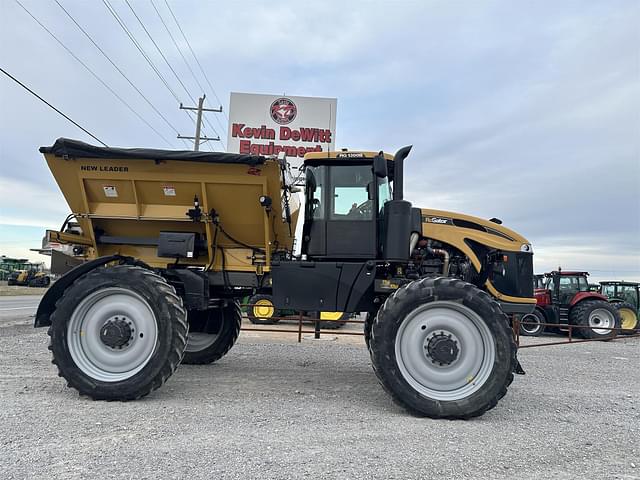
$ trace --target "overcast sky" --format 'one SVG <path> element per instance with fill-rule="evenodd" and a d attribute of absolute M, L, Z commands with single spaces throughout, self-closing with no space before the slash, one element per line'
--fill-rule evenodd
<path fill-rule="evenodd" d="M 640 1 L 468 1 L 360 2 L 225 2 L 169 1 L 226 111 L 231 91 L 338 97 L 336 147 L 392 151 L 406 144 L 415 145 L 408 166 L 406 195 L 416 206 L 454 210 L 488 218 L 495 216 L 533 242 L 536 272 L 557 268 L 589 270 L 593 279 L 640 279 Z M 161 135 L 156 134 L 66 52 L 13 0 L 0 0 L 0 65 L 111 146 L 168 147 L 183 148 L 174 131 L 116 71 L 53 0 L 19 0 Z M 39 247 L 44 227 L 58 227 L 69 210 L 37 149 L 63 136 L 96 142 L 0 74 L 0 254 L 45 258 L 28 252 L 28 247 Z M 193 125 L 100 0 L 84 1 L 58 0 L 179 133 L 192 135 Z M 194 99 L 202 93 L 152 7 L 154 3 L 186 55 L 193 60 L 163 0 L 130 0 L 130 3 Z M 124 0 L 109 0 L 183 103 L 191 101 L 151 43 Z M 226 118 L 209 115 L 210 122 L 226 140 Z M 216 97 L 200 75 L 210 106 L 218 106 Z"/>

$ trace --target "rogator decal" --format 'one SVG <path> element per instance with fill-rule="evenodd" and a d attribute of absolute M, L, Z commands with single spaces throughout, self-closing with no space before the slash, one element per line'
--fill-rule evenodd
<path fill-rule="evenodd" d="M 448 218 L 440 217 L 426 217 L 422 220 L 430 223 L 441 224 L 452 224 L 452 220 Z"/>
<path fill-rule="evenodd" d="M 127 166 L 115 166 L 81 165 L 80 167 L 81 171 L 88 171 L 111 172 L 120 172 L 122 173 L 130 171 Z"/>

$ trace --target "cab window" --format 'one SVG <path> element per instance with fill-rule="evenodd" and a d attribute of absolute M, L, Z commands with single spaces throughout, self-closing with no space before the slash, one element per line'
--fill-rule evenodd
<path fill-rule="evenodd" d="M 587 279 L 584 277 L 579 277 L 577 278 L 578 284 L 578 290 L 581 292 L 587 292 L 589 291 L 589 287 Z"/>
<path fill-rule="evenodd" d="M 602 286 L 602 294 L 608 297 L 615 297 L 615 285 L 606 285 Z"/>
<path fill-rule="evenodd" d="M 348 166 L 331 167 L 330 172 L 331 198 L 332 204 L 330 220 L 371 220 L 373 217 L 373 198 L 371 187 L 373 178 L 371 165 L 352 165 Z"/>
<path fill-rule="evenodd" d="M 378 178 L 378 193 L 379 211 L 382 212 L 384 207 L 384 204 L 391 199 L 391 194 L 389 182 L 387 177 L 383 178 Z"/>

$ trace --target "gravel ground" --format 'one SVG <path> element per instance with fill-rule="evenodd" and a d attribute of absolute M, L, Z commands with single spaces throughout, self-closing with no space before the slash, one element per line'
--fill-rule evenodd
<path fill-rule="evenodd" d="M 8 286 L 6 281 L 2 281 L 4 282 L 0 282 L 0 296 L 5 296 L 42 295 L 46 292 L 47 288 L 34 287 L 22 286 L 15 286 L 17 285 Z"/>
<path fill-rule="evenodd" d="M 518 377 L 496 409 L 472 421 L 439 421 L 412 417 L 393 404 L 375 380 L 364 344 L 352 340 L 307 340 L 298 346 L 293 338 L 276 338 L 247 333 L 223 360 L 211 366 L 181 366 L 164 387 L 139 402 L 94 402 L 67 388 L 50 362 L 45 330 L 31 328 L 31 317 L 18 313 L 0 318 L 0 467 L 2 479 L 101 478 L 261 478 L 377 478 L 604 479 L 640 478 L 640 339 L 521 350 L 520 359 L 528 375 Z"/>

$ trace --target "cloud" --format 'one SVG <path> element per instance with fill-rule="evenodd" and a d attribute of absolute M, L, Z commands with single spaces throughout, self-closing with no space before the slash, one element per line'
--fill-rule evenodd
<path fill-rule="evenodd" d="M 640 268 L 633 259 L 640 257 L 640 41 L 640 3 L 624 1 L 596 2 L 514 2 L 497 0 L 485 2 L 264 2 L 250 1 L 241 3 L 171 2 L 173 8 L 226 109 L 229 91 L 267 92 L 338 97 L 337 147 L 393 150 L 408 143 L 415 146 L 407 165 L 406 196 L 419 206 L 463 211 L 487 218 L 495 215 L 535 243 L 537 268 L 555 268 L 557 263 L 580 269 L 612 270 L 640 278 Z M 109 144 L 127 146 L 165 147 L 165 143 L 97 83 L 12 2 L 3 2 L 0 18 L 0 45 L 0 63 Z M 0 77 L 0 193 L 9 200 L 0 207 L 0 222 L 33 225 L 58 225 L 68 209 L 37 148 L 61 136 L 90 139 L 14 85 Z M 68 1 L 64 4 L 182 134 L 192 134 L 193 126 L 101 3 Z M 27 6 L 163 134 L 175 142 L 173 133 L 97 52 L 54 4 L 26 1 Z M 149 4 L 132 4 L 191 93 L 196 98 L 200 92 Z M 191 103 L 124 3 L 113 4 L 184 102 Z M 207 92 L 210 105 L 216 104 L 212 92 Z"/>
<path fill-rule="evenodd" d="M 69 213 L 69 209 L 61 193 L 57 190 L 45 188 L 34 183 L 19 180 L 0 177 L 0 196 L 3 200 L 0 212 L 0 225 L 27 226 L 46 228 L 59 228 L 65 218 Z"/>

